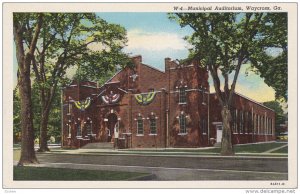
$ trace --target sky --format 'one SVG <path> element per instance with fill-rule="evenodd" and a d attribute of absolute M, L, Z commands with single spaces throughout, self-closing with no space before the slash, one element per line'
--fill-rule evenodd
<path fill-rule="evenodd" d="M 143 12 L 125 12 L 117 13 L 104 12 L 100 13 L 97 13 L 98 16 L 110 23 L 119 24 L 127 29 L 128 45 L 124 48 L 124 52 L 128 53 L 130 56 L 141 55 L 144 63 L 164 71 L 164 59 L 168 57 L 174 60 L 177 59 L 185 59 L 188 55 L 189 44 L 182 39 L 184 37 L 192 34 L 192 29 L 187 27 L 181 28 L 176 22 L 169 19 L 167 13 L 159 13 L 153 12 L 149 13 Z M 244 65 L 241 69 L 238 79 L 236 88 L 236 92 L 247 96 L 259 102 L 271 101 L 275 99 L 274 90 L 266 85 L 259 75 L 249 72 L 247 77 L 245 72 L 250 65 Z M 14 60 L 14 85 L 16 85 L 16 58 Z M 214 93 L 214 89 L 212 79 L 209 79 L 210 85 L 210 91 Z M 15 58 L 15 48 L 14 50 L 14 58 Z"/>

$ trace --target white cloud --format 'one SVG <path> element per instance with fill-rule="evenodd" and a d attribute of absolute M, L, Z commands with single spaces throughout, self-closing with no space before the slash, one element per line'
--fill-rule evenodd
<path fill-rule="evenodd" d="M 132 30 L 128 31 L 127 36 L 128 34 L 128 45 L 126 49 L 129 50 L 137 50 L 141 49 L 149 51 L 159 51 L 171 49 L 174 50 L 186 50 L 186 49 L 188 45 L 179 35 L 175 33 L 157 32 L 148 32 L 141 30 L 137 29 Z"/>

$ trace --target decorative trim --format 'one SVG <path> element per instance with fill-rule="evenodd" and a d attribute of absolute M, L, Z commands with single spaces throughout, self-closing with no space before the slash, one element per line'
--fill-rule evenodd
<path fill-rule="evenodd" d="M 88 97 L 84 100 L 80 101 L 75 101 L 74 103 L 76 107 L 76 108 L 81 109 L 79 110 L 83 111 L 89 107 L 91 103 L 91 99 L 92 98 Z"/>
<path fill-rule="evenodd" d="M 188 135 L 188 133 L 178 133 L 178 135 L 183 136 Z"/>
<path fill-rule="evenodd" d="M 128 93 L 128 92 L 120 88 L 117 88 L 120 90 L 124 92 L 124 93 Z"/>
<path fill-rule="evenodd" d="M 169 68 L 169 70 L 174 70 L 182 68 L 194 67 L 194 65 L 189 65 L 187 66 L 180 66 L 172 68 Z"/>
<path fill-rule="evenodd" d="M 101 97 L 102 101 L 106 104 L 112 104 L 116 103 L 120 100 L 120 96 L 122 95 L 118 94 L 113 94 L 111 90 L 111 94 L 106 95 L 102 96 Z"/>
<path fill-rule="evenodd" d="M 141 105 L 147 105 L 151 103 L 154 99 L 156 94 L 156 92 L 148 92 L 150 93 L 145 93 L 135 94 L 134 96 L 137 102 Z"/>
<path fill-rule="evenodd" d="M 213 125 L 222 125 L 222 122 L 212 122 Z"/>
<path fill-rule="evenodd" d="M 92 88 L 96 88 L 98 87 L 86 85 L 82 85 L 80 86 Z"/>

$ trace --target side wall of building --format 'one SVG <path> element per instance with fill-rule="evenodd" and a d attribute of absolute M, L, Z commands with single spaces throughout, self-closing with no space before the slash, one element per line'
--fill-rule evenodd
<path fill-rule="evenodd" d="M 232 140 L 233 144 L 240 144 L 260 142 L 271 141 L 275 140 L 275 112 L 272 110 L 250 99 L 239 94 L 234 94 L 233 104 L 231 108 L 232 122 L 231 121 L 232 133 Z M 210 121 L 211 137 L 215 139 L 217 138 L 217 134 L 216 123 L 222 122 L 221 113 L 221 107 L 219 103 L 215 94 L 211 94 L 210 102 Z"/>

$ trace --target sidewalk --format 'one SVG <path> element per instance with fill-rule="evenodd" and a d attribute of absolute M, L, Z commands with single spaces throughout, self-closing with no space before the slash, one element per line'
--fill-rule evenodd
<path fill-rule="evenodd" d="M 56 154 L 87 155 L 108 155 L 129 156 L 141 156 L 166 157 L 164 156 L 173 157 L 207 157 L 212 158 L 210 157 L 217 158 L 284 158 L 289 156 L 287 154 L 275 153 L 266 152 L 260 153 L 236 153 L 235 155 L 231 156 L 222 156 L 218 153 L 208 152 L 190 152 L 186 151 L 166 152 L 164 150 L 150 151 L 129 150 L 107 149 L 76 149 L 72 150 L 53 150 L 50 152 L 46 152 L 42 154 Z"/>

